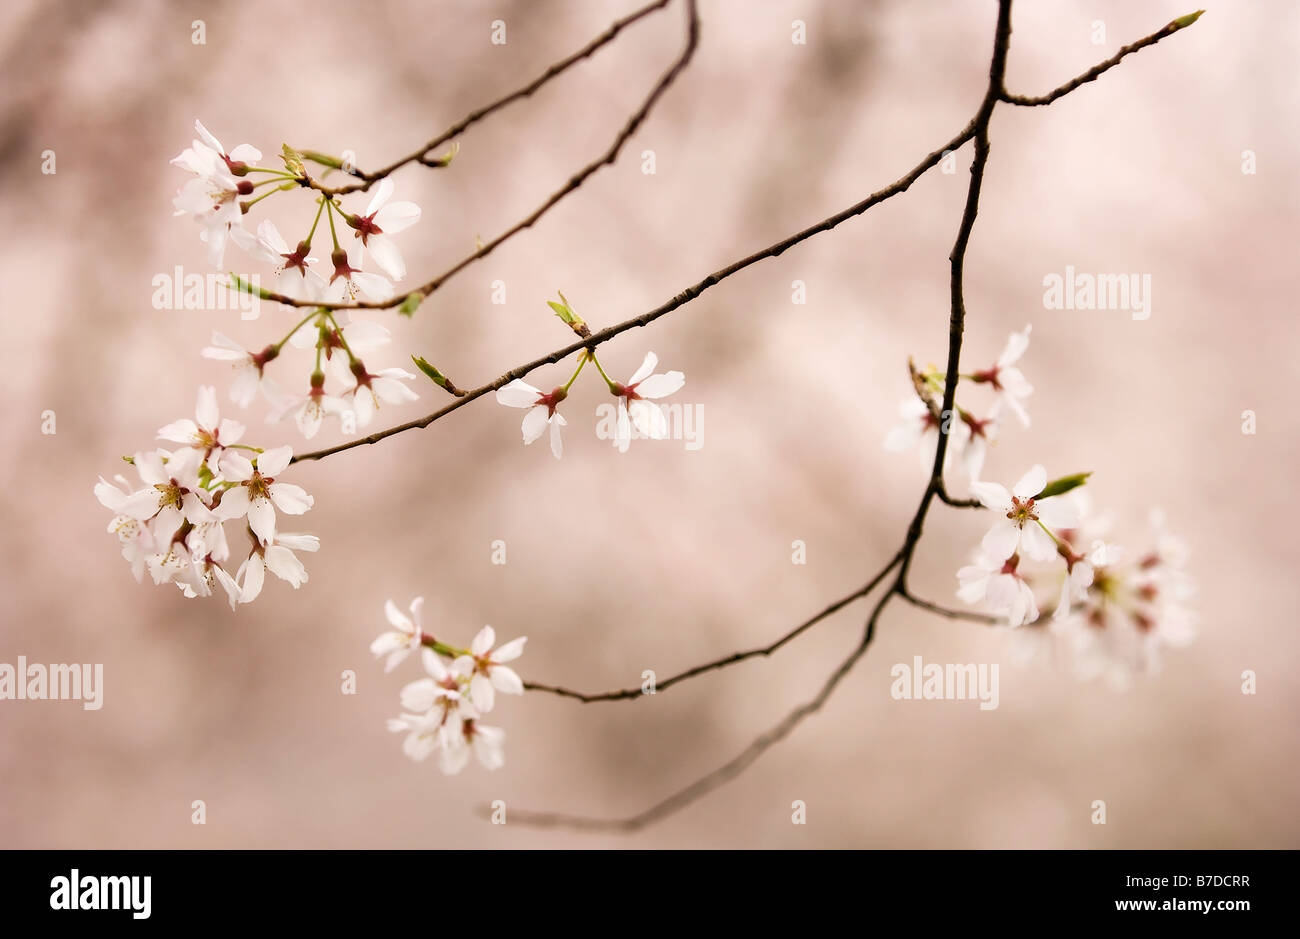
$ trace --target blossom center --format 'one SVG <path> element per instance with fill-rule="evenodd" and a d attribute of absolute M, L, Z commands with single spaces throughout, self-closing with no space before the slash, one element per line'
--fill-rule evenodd
<path fill-rule="evenodd" d="M 976 383 L 990 383 L 995 390 L 1002 391 L 1003 387 L 999 380 L 999 374 L 1000 368 L 996 365 L 989 369 L 973 373 L 972 378 Z"/>
<path fill-rule="evenodd" d="M 347 222 L 349 226 L 355 229 L 355 235 L 362 240 L 363 244 L 368 244 L 368 236 L 376 234 L 381 234 L 384 230 L 374 223 L 375 212 L 368 216 L 355 215 L 348 218 Z"/>
<path fill-rule="evenodd" d="M 275 479 L 262 476 L 257 470 L 254 470 L 252 478 L 246 482 L 249 492 L 250 499 L 255 499 L 267 497 L 270 485 Z"/>
<path fill-rule="evenodd" d="M 155 484 L 155 488 L 160 491 L 159 509 L 170 506 L 181 508 L 183 496 L 187 490 L 182 487 L 173 479 L 166 483 Z"/>
<path fill-rule="evenodd" d="M 1035 504 L 1033 497 L 1022 500 L 1018 497 L 1012 496 L 1012 505 L 1005 515 L 1022 529 L 1026 522 L 1038 522 L 1038 515 L 1034 512 Z"/>

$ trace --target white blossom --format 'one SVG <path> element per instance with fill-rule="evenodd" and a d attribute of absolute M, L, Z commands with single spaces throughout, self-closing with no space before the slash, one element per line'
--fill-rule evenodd
<path fill-rule="evenodd" d="M 540 438 L 549 426 L 551 451 L 556 459 L 560 459 L 562 455 L 561 429 L 567 422 L 557 409 L 559 404 L 568 395 L 564 388 L 558 387 L 548 394 L 519 379 L 515 379 L 497 391 L 496 398 L 501 405 L 517 408 L 529 408 L 522 421 L 523 442 L 527 445 Z"/>
<path fill-rule="evenodd" d="M 672 371 L 662 374 L 652 374 L 659 361 L 653 352 L 647 352 L 642 364 L 626 384 L 615 383 L 612 392 L 619 398 L 615 440 L 621 453 L 626 452 L 630 444 L 633 424 L 642 435 L 651 439 L 662 439 L 667 436 L 667 420 L 660 406 L 649 400 L 662 398 L 677 392 L 686 383 L 681 371 Z"/>
<path fill-rule="evenodd" d="M 390 178 L 386 177 L 380 181 L 364 215 L 345 216 L 348 225 L 354 229 L 354 234 L 363 247 L 362 259 L 367 249 L 380 269 L 395 281 L 401 281 L 405 277 L 406 267 L 400 252 L 390 236 L 407 228 L 419 221 L 421 214 L 419 206 L 412 202 L 389 202 L 394 186 Z"/>
<path fill-rule="evenodd" d="M 456 657 L 452 667 L 459 673 L 470 677 L 469 694 L 474 707 L 484 714 L 491 711 L 494 705 L 496 690 L 509 694 L 519 695 L 524 693 L 523 682 L 517 673 L 504 664 L 515 660 L 522 654 L 527 638 L 521 637 L 513 640 L 492 651 L 495 640 L 495 632 L 491 626 L 485 626 L 475 637 L 470 647 L 469 654 Z"/>
<path fill-rule="evenodd" d="M 223 521 L 247 516 L 248 524 L 264 546 L 273 544 L 276 533 L 276 510 L 292 515 L 304 514 L 314 503 L 313 498 L 298 485 L 278 481 L 275 477 L 288 467 L 292 454 L 292 448 L 286 446 L 265 451 L 259 454 L 246 475 L 232 474 L 228 480 L 237 484 L 223 492 L 215 514 Z"/>
<path fill-rule="evenodd" d="M 227 473 L 234 473 L 246 478 L 251 469 L 248 459 L 237 451 L 228 449 L 241 439 L 245 431 L 244 426 L 236 421 L 220 418 L 215 389 L 210 386 L 201 386 L 198 391 L 195 420 L 184 418 L 166 425 L 158 431 L 159 439 L 188 446 L 193 452 L 193 461 L 206 467 L 213 476 L 218 478 Z M 173 453 L 173 460 L 179 461 L 182 457 Z"/>
<path fill-rule="evenodd" d="M 409 609 L 409 616 L 402 613 L 390 598 L 385 605 L 385 614 L 391 629 L 384 632 L 371 643 L 370 650 L 374 655 L 385 659 L 385 672 L 390 672 L 413 652 L 420 649 L 424 638 L 421 617 L 424 601 L 424 597 L 417 597 L 412 602 Z"/>
<path fill-rule="evenodd" d="M 968 604 L 984 603 L 991 614 L 1007 616 L 1009 626 L 1016 627 L 1035 621 L 1039 614 L 1033 591 L 1018 570 L 1018 556 L 1009 560 L 996 558 L 984 552 L 979 552 L 971 564 L 960 568 L 957 573 L 959 584 L 957 596 Z"/>
<path fill-rule="evenodd" d="M 1047 528 L 1070 528 L 1077 523 L 1077 513 L 1070 502 L 1060 497 L 1034 498 L 1047 484 L 1046 472 L 1041 465 L 1035 465 L 1015 485 L 1010 493 L 1000 484 L 977 481 L 971 482 L 971 492 L 984 505 L 1000 517 L 983 538 L 983 547 L 993 560 L 1004 560 L 1019 552 L 1039 561 L 1051 560 L 1057 553 L 1057 546 Z"/>
<path fill-rule="evenodd" d="M 974 373 L 973 378 L 976 382 L 988 382 L 997 393 L 999 402 L 1012 410 L 1027 429 L 1030 425 L 1030 419 L 1021 400 L 1032 394 L 1033 388 L 1016 365 L 1028 347 L 1031 325 L 1027 325 L 1022 332 L 1011 334 L 1002 352 L 994 365 L 989 369 Z"/>

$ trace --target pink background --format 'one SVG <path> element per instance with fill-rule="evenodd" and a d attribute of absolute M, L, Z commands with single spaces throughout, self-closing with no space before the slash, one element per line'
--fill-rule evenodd
<path fill-rule="evenodd" d="M 987 476 L 1010 483 L 1035 461 L 1055 475 L 1091 468 L 1093 499 L 1120 518 L 1119 540 L 1143 544 L 1147 508 L 1160 503 L 1193 550 L 1202 637 L 1126 693 L 1077 682 L 1053 667 L 1014 668 L 1009 633 L 890 606 L 871 650 L 824 710 L 725 789 L 631 838 L 489 826 L 473 810 L 486 801 L 603 816 L 633 814 L 723 762 L 814 691 L 856 640 L 868 608 L 858 604 L 779 652 L 644 700 L 588 706 L 537 694 L 500 700 L 492 719 L 509 733 L 505 769 L 444 778 L 433 763 L 412 765 L 383 726 L 416 663 L 387 676 L 368 654 L 386 600 L 425 595 L 430 628 L 460 643 L 491 622 L 502 640 L 527 634 L 524 677 L 591 690 L 626 686 L 770 640 L 863 581 L 895 551 L 925 478 L 914 454 L 886 454 L 880 445 L 907 390 L 905 358 L 943 362 L 947 325 L 948 257 L 965 193 L 969 146 L 953 176 L 932 171 L 902 197 L 719 285 L 685 308 L 602 349 L 615 377 L 630 375 L 648 348 L 688 377 L 678 401 L 704 406 L 704 448 L 646 442 L 621 455 L 594 435 L 595 407 L 610 400 L 593 375 L 574 385 L 564 461 L 518 441 L 518 414 L 483 398 L 432 427 L 291 471 L 317 500 L 298 527 L 323 538 L 300 592 L 278 582 L 240 612 L 132 581 L 90 488 L 165 423 L 192 411 L 196 383 L 226 384 L 224 367 L 197 356 L 214 327 L 259 345 L 287 330 L 287 310 L 241 324 L 236 314 L 152 310 L 154 274 L 205 270 L 194 224 L 171 216 L 170 197 L 185 176 L 166 161 L 188 143 L 196 115 L 225 142 L 356 150 L 362 167 L 385 163 L 588 41 L 631 2 L 335 4 L 4 4 L 0 11 L 0 200 L 7 214 L 0 277 L 5 287 L 1 661 L 103 662 L 106 705 L 95 713 L 70 702 L 0 701 L 0 847 L 702 846 L 1138 847 L 1297 846 L 1295 450 L 1295 266 L 1298 10 L 1290 3 L 1217 4 L 1194 26 L 1046 109 L 998 109 L 983 202 L 968 257 L 966 365 L 990 364 L 1009 332 L 1031 322 L 1032 431 L 1011 428 L 989 457 Z M 396 330 L 383 366 L 420 352 L 467 388 L 570 341 L 542 301 L 561 288 L 596 329 L 654 307 L 715 269 L 846 206 L 895 179 L 967 122 L 983 93 L 995 4 L 704 0 L 699 56 L 621 156 L 530 231 L 456 278 Z M 603 148 L 679 49 L 681 18 L 675 4 L 536 95 L 468 133 L 452 169 L 401 171 L 397 195 L 422 204 L 424 220 L 402 237 L 413 283 L 443 269 L 526 213 Z M 1012 91 L 1038 95 L 1190 8 L 1187 3 L 1021 2 L 1007 72 Z M 889 666 L 924 661 L 1002 663 L 1000 709 L 889 698 Z M 1152 274 L 1153 314 L 1043 310 L 1041 279 L 1064 269 Z M 986 519 L 935 508 L 915 563 L 918 591 L 945 603 Z M 254 441 L 308 448 L 344 439 L 330 428 L 306 447 L 290 425 L 264 426 L 260 403 L 243 416 Z M 420 403 L 380 411 L 378 427 L 422 415 L 445 400 L 423 381 Z M 292 242 L 310 209 L 293 193 L 271 212 Z M 568 377 L 567 363 L 531 376 L 547 387 Z M 340 694 L 342 670 L 356 669 L 360 694 Z M 509 22 L 505 47 L 487 41 L 496 17 Z M 791 20 L 807 21 L 808 45 L 790 43 Z M 807 566 L 789 563 L 793 540 L 807 542 Z M 1240 693 L 1244 669 L 1258 672 L 1258 695 Z M 494 539 L 508 543 L 508 564 L 489 563 Z M 57 175 L 39 173 L 44 149 L 57 151 Z M 1108 803 L 1107 825 L 1089 823 L 1094 799 Z M 57 412 L 57 435 L 39 433 L 44 409 Z M 790 824 L 792 801 L 807 803 L 807 826 Z M 206 19 L 207 45 L 189 42 L 196 17 Z M 807 283 L 807 305 L 791 304 L 791 281 Z M 206 801 L 207 825 L 190 824 L 194 799 Z M 1241 434 L 1243 410 L 1257 412 L 1258 434 Z M 1257 152 L 1258 175 L 1240 172 L 1245 149 Z M 639 171 L 645 149 L 656 151 L 657 174 Z M 509 302 L 488 302 L 499 278 Z"/>

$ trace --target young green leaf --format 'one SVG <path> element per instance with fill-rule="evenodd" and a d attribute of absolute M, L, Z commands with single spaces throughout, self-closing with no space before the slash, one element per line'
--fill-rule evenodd
<path fill-rule="evenodd" d="M 1047 483 L 1043 490 L 1034 496 L 1035 501 L 1055 496 L 1060 495 L 1085 484 L 1092 472 L 1083 472 L 1062 477 Z"/>

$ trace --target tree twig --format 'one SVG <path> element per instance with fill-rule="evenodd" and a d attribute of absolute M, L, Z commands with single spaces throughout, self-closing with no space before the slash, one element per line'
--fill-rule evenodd
<path fill-rule="evenodd" d="M 782 720 L 759 736 L 733 759 L 651 807 L 635 815 L 617 819 L 606 819 L 560 813 L 513 810 L 507 816 L 507 823 L 543 828 L 564 828 L 582 831 L 613 831 L 627 833 L 633 832 L 676 812 L 718 788 L 744 771 L 769 749 L 789 735 L 803 720 L 820 710 L 840 683 L 866 651 L 873 638 L 877 622 L 888 601 L 893 595 L 892 591 L 883 595 L 876 603 L 865 626 L 863 637 L 849 655 L 833 671 L 816 696 L 788 713 Z"/>
<path fill-rule="evenodd" d="M 657 101 L 688 65 L 698 45 L 699 27 L 697 0 L 684 0 L 686 15 L 686 39 L 681 53 L 653 87 L 638 109 L 632 114 L 606 150 L 598 157 L 579 170 L 530 214 L 441 273 L 422 285 L 397 293 L 390 299 L 379 301 L 329 302 L 293 298 L 280 293 L 265 292 L 263 299 L 294 307 L 318 307 L 324 309 L 387 309 L 399 305 L 412 293 L 419 293 L 427 297 L 466 267 L 490 254 L 503 243 L 534 225 L 559 202 L 582 186 L 585 181 L 604 166 L 613 164 L 624 146 L 648 116 Z"/>
<path fill-rule="evenodd" d="M 602 33 L 577 52 L 551 65 L 534 81 L 495 101 L 472 112 L 413 152 L 373 172 L 357 172 L 361 182 L 338 187 L 326 186 L 315 180 L 310 180 L 310 186 L 330 197 L 358 191 L 366 191 L 375 183 L 410 163 L 424 163 L 430 152 L 459 136 L 470 127 L 515 102 L 530 97 L 547 83 L 576 64 L 592 56 L 600 49 L 614 40 L 621 31 L 650 14 L 666 7 L 673 0 L 653 0 L 655 1 L 614 22 Z"/>
<path fill-rule="evenodd" d="M 1031 107 L 1048 105 L 1084 84 L 1095 80 L 1130 54 L 1152 45 L 1195 22 L 1204 11 L 1203 10 L 1174 20 L 1154 33 L 1122 47 L 1114 56 L 1094 66 L 1085 72 L 1044 95 L 1038 96 L 1024 96 L 1011 94 L 1003 87 L 1000 91 L 1000 99 L 1014 105 Z"/>
<path fill-rule="evenodd" d="M 951 609 L 917 597 L 905 588 L 901 588 L 897 591 L 900 597 L 916 607 L 947 618 L 964 620 L 989 625 L 1005 624 L 1005 619 L 973 611 Z"/>
<path fill-rule="evenodd" d="M 914 596 L 907 587 L 907 576 L 918 545 L 929 506 L 935 497 L 952 506 L 978 506 L 978 500 L 954 500 L 945 492 L 942 472 L 949 436 L 940 433 L 931 477 L 908 529 L 902 548 L 883 574 L 897 564 L 899 570 L 889 590 L 877 602 L 867 622 L 861 642 L 832 673 L 816 697 L 792 711 L 730 761 L 641 813 L 619 819 L 603 819 L 557 813 L 512 812 L 511 821 L 535 827 L 561 827 L 586 831 L 634 832 L 683 808 L 734 778 L 823 705 L 871 644 L 881 613 L 895 596 L 938 615 L 984 623 L 997 623 L 998 619 L 984 614 L 949 609 Z M 1011 30 L 1011 0 L 1000 0 L 986 95 L 970 127 L 976 146 L 966 201 L 950 260 L 950 313 L 949 346 L 942 411 L 953 411 L 966 313 L 964 293 L 964 263 L 976 217 L 990 148 L 988 130 L 992 113 L 998 101 L 1007 100 L 1004 81 Z M 1105 71 L 1130 52 L 1151 44 L 1195 21 L 1198 14 L 1176 20 L 1157 34 L 1125 48 L 1114 60 L 1097 67 L 1095 76 L 1083 76 L 1053 93 L 1052 101 Z"/>
<path fill-rule="evenodd" d="M 974 135 L 973 122 L 948 142 L 928 155 L 903 177 L 846 209 L 732 263 L 690 286 L 656 308 L 602 330 L 522 365 L 517 366 L 490 383 L 465 393 L 463 397 L 431 414 L 336 446 L 295 456 L 294 462 L 319 459 L 360 446 L 373 444 L 399 433 L 426 427 L 460 407 L 548 364 L 553 364 L 582 349 L 595 347 L 630 329 L 643 327 L 693 301 L 708 289 L 760 261 L 779 256 L 790 248 L 816 235 L 833 229 L 843 222 L 907 190 L 919 177 L 942 160 L 945 154 L 960 147 Z"/>
<path fill-rule="evenodd" d="M 708 288 L 763 259 L 780 255 L 787 249 L 854 216 L 905 190 L 947 153 L 974 139 L 975 151 L 965 205 L 950 258 L 950 304 L 949 347 L 941 412 L 953 412 L 965 321 L 964 263 L 976 217 L 989 153 L 989 122 L 999 101 L 1025 106 L 1047 105 L 1118 64 L 1122 58 L 1194 23 L 1200 12 L 1176 19 L 1157 33 L 1122 48 L 1117 55 L 1039 99 L 1008 94 L 1004 83 L 1011 30 L 1011 0 L 1000 0 L 986 92 L 976 115 L 956 137 L 930 154 L 901 179 L 847 209 L 715 272 L 660 306 L 516 368 L 425 417 L 335 447 L 299 455 L 293 461 L 314 460 L 430 424 L 463 405 L 537 369 L 585 348 L 592 348 L 627 330 L 645 325 L 694 300 Z M 767 646 L 740 652 L 688 669 L 659 684 L 658 689 L 760 655 L 770 655 L 809 628 L 855 600 L 870 594 L 891 571 L 898 568 L 893 582 L 872 608 L 860 642 L 830 675 L 816 696 L 793 710 L 731 760 L 643 812 L 616 820 L 556 813 L 512 811 L 508 820 L 528 826 L 596 831 L 636 831 L 687 806 L 737 776 L 808 717 L 820 710 L 871 644 L 882 613 L 894 596 L 941 616 L 990 623 L 995 618 L 946 608 L 914 596 L 908 588 L 908 576 L 930 506 L 935 499 L 952 506 L 975 507 L 978 500 L 953 500 L 944 487 L 943 470 L 949 435 L 940 433 L 931 476 L 906 531 L 902 547 L 887 566 L 862 588 L 834 603 Z M 604 163 L 611 161 L 656 100 L 690 59 L 698 39 L 698 22 L 694 0 L 687 0 L 688 38 L 683 54 L 666 74 L 602 160 L 584 169 L 539 211 L 484 248 L 489 249 L 527 226 Z M 641 697 L 640 687 L 587 695 L 556 686 L 528 683 L 527 688 L 588 702 Z M 436 138 L 420 152 L 378 172 L 385 174 L 406 163 L 422 160 L 441 140 Z M 421 289 L 425 293 L 478 257 L 471 256 Z M 622 21 L 623 25 L 665 4 L 657 2 Z M 360 307 L 393 306 L 397 302 L 354 305 Z"/>
<path fill-rule="evenodd" d="M 769 656 L 819 622 L 861 598 L 866 597 L 902 559 L 901 551 L 867 583 L 852 593 L 832 603 L 773 642 L 765 646 L 738 652 L 693 667 L 655 684 L 655 693 L 661 692 L 680 682 L 704 673 L 724 668 L 757 656 Z M 523 687 L 530 691 L 546 692 L 588 703 L 649 697 L 640 686 L 598 693 L 586 694 L 561 687 L 526 681 Z"/>

